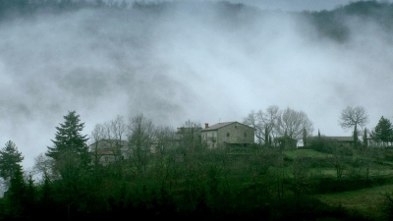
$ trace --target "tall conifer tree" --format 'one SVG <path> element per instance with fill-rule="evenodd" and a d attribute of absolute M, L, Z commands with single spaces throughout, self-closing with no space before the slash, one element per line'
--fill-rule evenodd
<path fill-rule="evenodd" d="M 55 139 L 53 141 L 53 147 L 48 147 L 48 151 L 46 153 L 47 156 L 53 159 L 54 163 L 54 169 L 56 172 L 60 172 L 60 174 L 63 178 L 75 175 L 78 173 L 79 169 L 86 169 L 90 162 L 88 147 L 86 143 L 88 139 L 86 135 L 81 135 L 84 128 L 84 123 L 81 122 L 80 117 L 75 111 L 69 111 L 67 115 L 64 116 L 64 122 L 57 126 L 56 129 Z"/>
<path fill-rule="evenodd" d="M 9 185 L 10 180 L 14 179 L 14 175 L 18 173 L 22 168 L 20 164 L 24 158 L 22 155 L 22 153 L 18 151 L 17 147 L 13 141 L 10 140 L 6 142 L 5 147 L 0 150 L 0 177 L 4 179 L 7 183 Z"/>
<path fill-rule="evenodd" d="M 389 119 L 387 119 L 382 116 L 379 121 L 371 135 L 374 141 L 379 142 L 377 143 L 382 143 L 382 145 L 386 146 L 390 144 L 392 142 L 393 138 L 393 129 L 392 124 Z"/>
<path fill-rule="evenodd" d="M 25 195 L 26 191 L 26 186 L 23 175 L 23 169 L 21 163 L 23 159 L 21 152 L 19 152 L 15 143 L 11 141 L 6 142 L 5 147 L 0 150 L 0 177 L 4 179 L 8 188 L 7 193 L 5 196 L 6 204 L 5 212 L 12 217 L 14 216 L 16 217 L 24 212 L 25 205 L 26 199 Z"/>

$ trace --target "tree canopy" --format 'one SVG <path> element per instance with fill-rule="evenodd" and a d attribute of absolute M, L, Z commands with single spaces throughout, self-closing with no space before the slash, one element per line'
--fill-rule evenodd
<path fill-rule="evenodd" d="M 23 161 L 24 157 L 23 157 L 21 152 L 18 151 L 17 147 L 13 141 L 9 140 L 10 141 L 7 141 L 5 145 L 0 151 L 0 177 L 4 179 L 5 181 L 9 181 L 14 178 L 14 175 L 19 172 L 22 168 L 20 164 Z"/>
<path fill-rule="evenodd" d="M 387 119 L 382 116 L 379 121 L 372 133 L 372 139 L 378 143 L 383 143 L 381 144 L 385 145 L 389 143 L 392 142 L 393 138 L 393 130 L 392 125 L 389 119 Z"/>
<path fill-rule="evenodd" d="M 89 164 L 90 160 L 88 151 L 88 147 L 86 143 L 88 139 L 87 135 L 81 135 L 84 128 L 84 123 L 80 121 L 80 116 L 74 111 L 69 111 L 67 115 L 64 116 L 64 122 L 56 127 L 57 133 L 56 131 L 55 137 L 52 141 L 53 143 L 53 147 L 48 147 L 46 154 L 49 157 L 53 159 L 56 166 L 55 167 L 61 174 L 63 176 L 62 172 L 65 172 L 69 166 L 76 167 L 80 166 L 85 167 Z"/>
<path fill-rule="evenodd" d="M 358 140 L 358 127 L 362 127 L 365 126 L 368 121 L 368 116 L 364 108 L 360 106 L 356 106 L 352 107 L 353 106 L 347 106 L 346 108 L 342 110 L 340 118 L 340 126 L 343 128 L 354 128 L 353 131 L 353 137 L 354 141 L 353 142 L 356 147 Z"/>

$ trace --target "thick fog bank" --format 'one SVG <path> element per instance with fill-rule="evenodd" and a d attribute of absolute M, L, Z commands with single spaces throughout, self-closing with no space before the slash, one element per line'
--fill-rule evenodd
<path fill-rule="evenodd" d="M 156 124 L 177 127 L 189 120 L 196 122 L 213 124 L 222 121 L 242 121 L 250 111 L 264 109 L 270 105 L 277 105 L 283 108 L 289 107 L 306 113 L 316 128 L 326 135 L 350 135 L 350 131 L 340 129 L 338 121 L 341 110 L 350 105 L 364 106 L 370 118 L 368 128 L 372 129 L 382 115 L 391 119 L 393 112 L 390 96 L 393 92 L 392 82 L 393 58 L 391 31 L 373 19 L 354 15 L 344 16 L 340 24 L 345 32 L 343 38 L 319 26 L 312 16 L 302 13 L 269 12 L 246 6 L 223 3 L 201 5 L 193 2 L 178 4 L 165 4 L 148 7 L 142 6 L 127 10 L 115 9 L 83 9 L 54 14 L 48 13 L 27 18 L 14 19 L 0 22 L 0 110 L 0 140 L 3 144 L 8 140 L 13 140 L 25 157 L 26 165 L 31 166 L 36 156 L 46 151 L 54 136 L 55 129 L 69 110 L 76 110 L 86 124 L 85 133 L 89 135 L 96 124 L 112 119 L 117 115 L 131 116 L 142 113 Z"/>

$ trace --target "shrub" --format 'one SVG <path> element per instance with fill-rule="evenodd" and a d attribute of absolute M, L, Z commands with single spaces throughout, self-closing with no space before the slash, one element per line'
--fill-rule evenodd
<path fill-rule="evenodd" d="M 314 150 L 326 153 L 330 153 L 332 152 L 334 147 L 336 146 L 336 142 L 333 141 L 323 137 L 317 137 L 319 138 L 314 138 L 309 140 L 309 147 Z"/>

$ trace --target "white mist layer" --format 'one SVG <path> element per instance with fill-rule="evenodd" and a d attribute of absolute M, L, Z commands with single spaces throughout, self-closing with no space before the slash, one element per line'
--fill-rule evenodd
<path fill-rule="evenodd" d="M 328 38 L 320 38 L 315 27 L 304 18 L 291 16 L 284 13 L 254 16 L 242 11 L 237 14 L 231 14 L 220 8 L 199 8 L 194 4 L 181 4 L 157 13 L 147 11 L 83 10 L 57 15 L 41 15 L 32 20 L 14 20 L 0 24 L 0 115 L 0 144 L 12 139 L 25 157 L 25 165 L 31 168 L 37 155 L 46 151 L 55 135 L 55 129 L 69 110 L 76 110 L 85 124 L 85 134 L 89 135 L 95 125 L 112 119 L 117 115 L 130 116 L 142 113 L 156 124 L 178 127 L 188 120 L 195 122 L 212 124 L 227 121 L 242 121 L 252 110 L 264 110 L 271 105 L 277 105 L 282 108 L 288 107 L 305 112 L 313 123 L 315 129 L 326 135 L 350 135 L 352 131 L 341 129 L 338 122 L 341 110 L 350 105 L 364 106 L 370 118 L 367 128 L 372 129 L 382 116 L 392 119 L 393 108 L 389 100 L 393 91 L 392 83 L 393 57 L 391 35 L 375 24 L 356 20 L 349 20 L 350 36 L 345 42 L 337 42 Z"/>

